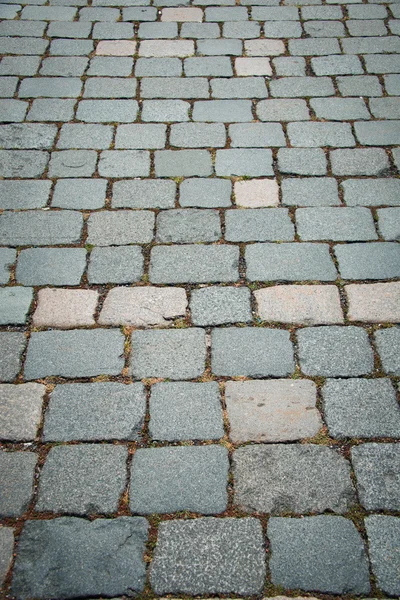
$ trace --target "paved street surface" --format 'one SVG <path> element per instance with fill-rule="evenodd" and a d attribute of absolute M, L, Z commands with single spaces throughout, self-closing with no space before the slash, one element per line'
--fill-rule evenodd
<path fill-rule="evenodd" d="M 5 600 L 49 600 L 111 598 L 266 598 L 392 598 L 400 596 L 400 326 L 400 3 L 317 0 L 141 0 L 7 0 L 0 7 L 0 434 L 0 580 Z"/>

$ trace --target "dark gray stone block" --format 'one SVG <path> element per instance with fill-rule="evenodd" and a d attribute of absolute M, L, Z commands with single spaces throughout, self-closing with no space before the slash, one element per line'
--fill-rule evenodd
<path fill-rule="evenodd" d="M 400 445 L 393 443 L 368 443 L 362 445 L 353 447 L 351 453 L 351 457 L 357 480 L 357 488 L 361 503 L 366 510 L 400 510 Z"/>
<path fill-rule="evenodd" d="M 0 585 L 2 585 L 4 581 L 13 558 L 14 540 L 14 530 L 10 527 L 2 526 L 0 529 Z"/>
<path fill-rule="evenodd" d="M 400 327 L 394 327 L 375 332 L 375 341 L 384 371 L 389 374 L 396 375 L 400 374 Z"/>
<path fill-rule="evenodd" d="M 109 247 L 96 247 L 91 251 L 88 272 L 88 277 L 89 283 L 130 283 L 139 281 L 143 273 L 143 269 L 144 261 L 142 253 L 142 249 L 138 246 L 113 246 Z"/>
<path fill-rule="evenodd" d="M 26 339 L 24 333 L 3 331 L 5 332 L 0 332 L 0 381 L 12 381 L 19 372 L 21 365 L 21 356 L 26 344 Z"/>
<path fill-rule="evenodd" d="M 82 276 L 86 265 L 86 250 L 83 248 L 31 248 L 21 251 L 18 260 L 16 275 L 17 282 L 27 286 L 32 285 L 52 285 L 56 286 L 69 285 L 79 285 Z"/>
<path fill-rule="evenodd" d="M 379 280 L 396 278 L 400 276 L 400 248 L 398 244 L 390 242 L 382 242 L 378 243 L 358 243 L 346 245 L 339 245 L 335 246 L 335 253 L 338 260 L 340 273 L 343 279 L 356 280 Z"/>
<path fill-rule="evenodd" d="M 395 596 L 400 595 L 400 580 L 399 576 L 400 564 L 400 556 L 398 542 L 400 535 L 400 518 L 392 516 L 373 515 L 365 518 L 365 525 L 367 532 L 369 543 L 370 558 L 373 572 L 377 581 L 377 587 L 386 593 Z"/>
<path fill-rule="evenodd" d="M 238 288 L 236 287 L 215 286 L 197 289 L 192 291 L 190 305 L 191 315 L 193 324 L 201 326 L 219 325 L 225 323 L 248 322 L 252 320 L 250 290 L 245 287 Z"/>
<path fill-rule="evenodd" d="M 17 517 L 22 515 L 27 509 L 33 493 L 34 475 L 35 467 L 38 459 L 38 455 L 32 452 L 7 452 L 1 449 L 0 454 L 0 468 L 2 480 L 2 484 L 0 488 L 0 517 Z"/>

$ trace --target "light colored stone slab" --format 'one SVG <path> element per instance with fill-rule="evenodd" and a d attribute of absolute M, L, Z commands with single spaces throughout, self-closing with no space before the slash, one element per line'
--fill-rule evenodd
<path fill-rule="evenodd" d="M 236 204 L 241 207 L 248 208 L 255 208 L 273 206 L 277 206 L 279 203 L 279 189 L 276 180 L 262 179 L 253 179 L 251 180 L 246 180 L 236 181 L 234 185 L 234 189 Z"/>
<path fill-rule="evenodd" d="M 317 434 L 322 424 L 321 417 L 316 407 L 316 387 L 312 381 L 304 380 L 294 380 L 276 379 L 278 380 L 229 381 L 226 385 L 226 403 L 231 430 L 231 437 L 234 442 L 250 441 L 265 442 L 277 442 L 311 437 Z"/>
<path fill-rule="evenodd" d="M 345 286 L 345 290 L 349 301 L 349 308 L 348 317 L 350 321 L 383 322 L 400 322 L 400 282 L 390 282 L 386 283 L 366 284 L 353 284 Z"/>
<path fill-rule="evenodd" d="M 94 315 L 96 309 L 98 298 L 98 291 L 77 289 L 78 290 L 66 289 L 58 289 L 48 288 L 39 290 L 38 299 L 38 305 L 33 317 L 33 324 L 38 327 L 43 326 L 50 326 L 64 328 L 80 326 L 89 326 L 95 324 Z"/>
<path fill-rule="evenodd" d="M 191 22 L 202 22 L 203 12 L 201 8 L 193 7 L 171 7 L 169 8 L 163 8 L 161 15 L 161 21 Z"/>
<path fill-rule="evenodd" d="M 262 320 L 289 323 L 299 323 L 309 325 L 343 323 L 343 316 L 340 304 L 339 294 L 336 286 L 330 285 L 325 286 L 319 285 L 283 285 L 261 289 L 254 292 L 257 303 L 259 316 Z"/>
<path fill-rule="evenodd" d="M 133 56 L 136 51 L 136 42 L 128 40 L 103 40 L 98 43 L 96 50 L 96 55 L 113 56 Z"/>
<path fill-rule="evenodd" d="M 32 440 L 36 437 L 41 418 L 42 404 L 45 391 L 45 386 L 37 383 L 28 383 L 20 385 L 5 384 L 0 385 L 0 440 L 19 441 Z"/>
<path fill-rule="evenodd" d="M 99 324 L 112 325 L 131 325 L 138 326 L 161 325 L 168 325 L 171 320 L 185 315 L 187 304 L 186 291 L 182 288 L 137 287 L 133 288 L 121 287 L 116 287 L 109 292 L 104 303 L 99 319 Z"/>
<path fill-rule="evenodd" d="M 163 39 L 161 40 L 145 40 L 140 43 L 139 55 L 143 57 L 170 57 L 168 56 L 184 57 L 189 56 L 194 54 L 194 42 L 191 40 L 167 40 Z"/>

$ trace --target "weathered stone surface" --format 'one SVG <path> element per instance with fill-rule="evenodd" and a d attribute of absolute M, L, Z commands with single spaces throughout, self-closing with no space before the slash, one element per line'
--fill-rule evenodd
<path fill-rule="evenodd" d="M 84 326 L 90 326 L 95 324 L 94 315 L 98 300 L 98 292 L 94 290 L 82 290 L 60 289 L 47 288 L 39 290 L 38 297 L 38 304 L 33 316 L 33 324 L 37 327 L 55 327 L 66 328 Z"/>
<path fill-rule="evenodd" d="M 223 512 L 227 506 L 227 481 L 229 464 L 227 449 L 216 445 L 208 446 L 189 446 L 139 449 L 135 452 L 133 459 L 130 483 L 130 507 L 132 512 L 141 514 L 162 513 L 170 513 L 185 510 L 207 514 L 215 514 Z"/>
<path fill-rule="evenodd" d="M 235 200 L 237 205 L 246 208 L 255 208 L 273 206 L 277 206 L 279 203 L 279 189 L 276 180 L 262 179 L 253 179 L 249 180 L 241 180 L 235 182 L 234 187 Z"/>
<path fill-rule="evenodd" d="M 12 593 L 20 600 L 29 597 L 45 598 L 52 597 L 60 597 L 65 598 L 102 596 L 115 597 L 143 591 L 145 581 L 145 565 L 143 559 L 143 554 L 147 537 L 148 525 L 145 519 L 138 517 L 121 517 L 114 519 L 97 519 L 93 522 L 75 517 L 64 517 L 51 520 L 28 521 L 25 525 L 21 535 L 18 555 L 14 569 L 12 585 Z"/>
<path fill-rule="evenodd" d="M 400 374 L 400 327 L 393 327 L 375 332 L 375 340 L 377 348 L 381 361 L 385 373 L 396 375 Z"/>
<path fill-rule="evenodd" d="M 398 541 L 400 534 L 400 520 L 398 517 L 379 515 L 371 515 L 365 519 L 365 525 L 369 542 L 369 550 L 372 569 L 377 581 L 377 585 L 379 589 L 388 594 L 395 596 L 400 593 L 400 583 L 398 575 L 400 567 L 400 560 L 398 548 Z"/>
<path fill-rule="evenodd" d="M 219 593 L 247 595 L 259 594 L 264 586 L 265 568 L 265 555 L 261 525 L 258 520 L 251 518 L 240 519 L 230 518 L 218 519 L 210 517 L 197 519 L 168 521 L 160 524 L 157 544 L 151 570 L 151 584 L 155 594 L 180 593 L 194 595 L 200 594 Z"/>
<path fill-rule="evenodd" d="M 270 565 L 272 583 L 290 589 L 316 590 L 321 593 L 352 594 L 368 593 L 370 589 L 367 557 L 362 539 L 351 521 L 339 516 L 324 516 L 304 517 L 300 519 L 282 518 L 271 518 L 268 525 L 267 534 L 271 544 L 270 550 L 271 554 Z"/>
<path fill-rule="evenodd" d="M 241 447 L 233 453 L 233 471 L 235 483 L 235 504 L 245 511 L 278 514 L 287 512 L 299 514 L 317 512 L 321 513 L 327 510 L 337 513 L 346 513 L 355 504 L 355 495 L 350 476 L 350 465 L 340 454 L 330 448 L 314 445 L 258 445 Z"/>
<path fill-rule="evenodd" d="M 20 385 L 8 384 L 4 384 L 0 385 L 0 410 L 2 417 L 0 424 L 0 440 L 19 441 L 32 440 L 36 438 L 38 429 L 41 419 L 43 397 L 45 393 L 45 386 L 35 383 L 29 383 Z"/>
<path fill-rule="evenodd" d="M 17 517 L 23 514 L 28 507 L 33 493 L 34 471 L 38 458 L 37 453 L 20 451 L 8 452 L 0 450 L 0 468 L 2 475 L 2 484 L 0 490 L 0 515 L 3 517 Z"/>
<path fill-rule="evenodd" d="M 217 382 L 194 383 L 190 382 L 162 382 L 151 387 L 149 434 L 153 439 L 163 441 L 220 439 L 224 434 L 222 411 Z"/>
<path fill-rule="evenodd" d="M 88 271 L 88 277 L 89 283 L 130 283 L 139 281 L 142 275 L 144 262 L 141 248 L 138 246 L 129 245 L 125 246 L 96 247 L 91 251 Z"/>
<path fill-rule="evenodd" d="M 394 388 L 388 379 L 381 378 L 373 380 L 359 379 L 344 379 L 328 380 L 322 390 L 325 418 L 331 436 L 340 439 L 347 438 L 364 438 L 387 437 L 394 438 L 398 437 L 400 425 L 400 408 L 397 402 Z"/>
<path fill-rule="evenodd" d="M 251 306 L 250 301 L 250 291 L 246 288 L 229 287 L 221 286 L 215 286 L 192 290 L 191 297 L 190 306 L 192 321 L 194 325 L 204 326 L 211 325 L 219 325 L 225 323 L 248 322 L 252 320 Z"/>
<path fill-rule="evenodd" d="M 349 302 L 348 319 L 352 321 L 378 322 L 400 322 L 400 283 L 396 282 L 388 283 L 364 284 L 353 284 L 345 286 L 345 291 Z"/>
<path fill-rule="evenodd" d="M 64 442 L 77 440 L 86 441 L 109 440 L 138 440 L 144 423 L 146 406 L 145 392 L 142 383 L 135 383 L 127 385 L 115 382 L 99 382 L 95 383 L 77 383 L 61 385 L 57 385 L 51 394 L 49 404 L 45 416 L 43 435 L 45 441 L 51 441 Z"/>
<path fill-rule="evenodd" d="M 307 325 L 343 323 L 343 317 L 338 290 L 335 286 L 309 285 L 282 285 L 256 290 L 254 294 L 257 304 L 259 317 L 265 321 L 272 321 L 288 323 L 299 323 Z"/>
<path fill-rule="evenodd" d="M 12 381 L 19 372 L 21 364 L 21 356 L 26 344 L 25 333 L 4 331 L 0 333 L 0 381 Z"/>
<path fill-rule="evenodd" d="M 357 481 L 357 488 L 360 501 L 366 510 L 400 510 L 400 445 L 393 443 L 367 443 L 362 445 L 353 447 L 351 453 L 351 457 L 355 472 Z"/>
<path fill-rule="evenodd" d="M 116 287 L 109 291 L 99 317 L 99 323 L 105 325 L 131 325 L 138 326 L 161 325 L 169 325 L 175 318 L 185 316 L 187 304 L 186 291 L 182 288 L 160 288 L 147 286 L 134 288 Z"/>
<path fill-rule="evenodd" d="M 308 380 L 290 380 L 281 379 L 266 381 L 227 381 L 225 395 L 228 417 L 230 425 L 230 437 L 235 442 L 277 442 L 294 440 L 311 437 L 317 434 L 322 425 L 322 420 L 316 405 L 316 388 L 314 383 Z"/>
<path fill-rule="evenodd" d="M 11 563 L 13 557 L 14 539 L 14 532 L 11 527 L 1 526 L 0 529 L 0 585 L 4 584 L 3 583 Z"/>
<path fill-rule="evenodd" d="M 39 486 L 39 494 L 36 506 L 36 511 L 48 511 L 72 514 L 110 513 L 117 512 L 120 497 L 125 487 L 127 450 L 125 447 L 108 444 L 81 444 L 68 446 L 57 446 L 52 448 L 49 453 L 40 475 Z"/>
<path fill-rule="evenodd" d="M 32 288 L 17 286 L 5 288 L 0 288 L 0 325 L 21 325 L 25 323 L 33 297 L 33 290 Z"/>

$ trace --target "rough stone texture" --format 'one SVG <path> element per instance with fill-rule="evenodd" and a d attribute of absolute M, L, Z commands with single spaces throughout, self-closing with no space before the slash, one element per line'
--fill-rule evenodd
<path fill-rule="evenodd" d="M 398 575 L 400 567 L 400 560 L 398 546 L 398 541 L 400 534 L 400 519 L 392 516 L 373 515 L 365 518 L 365 523 L 369 544 L 370 558 L 373 572 L 377 580 L 377 587 L 385 593 L 395 596 L 400 593 L 400 583 Z"/>
<path fill-rule="evenodd" d="M 4 212 L 0 217 L 0 244 L 10 246 L 29 246 L 35 244 L 39 246 L 63 244 L 72 244 L 80 241 L 82 225 L 83 225 L 82 215 L 75 211 L 64 211 L 44 212 L 33 210 L 35 211 L 13 212 Z"/>
<path fill-rule="evenodd" d="M 181 243 L 210 242 L 218 241 L 221 236 L 221 231 L 220 216 L 216 210 L 202 210 L 187 208 L 189 209 L 177 209 L 160 212 L 157 217 L 156 225 L 157 229 L 156 237 L 156 241 L 163 243 L 170 243 L 168 242 Z"/>
<path fill-rule="evenodd" d="M 270 518 L 266 534 L 271 544 L 270 550 L 271 554 L 270 565 L 272 583 L 283 587 L 323 593 L 350 594 L 368 594 L 370 589 L 367 557 L 362 539 L 351 521 L 339 516 L 327 516 L 323 515 L 299 519 L 279 518 Z"/>
<path fill-rule="evenodd" d="M 175 318 L 185 316 L 187 304 L 186 291 L 181 288 L 159 288 L 146 286 L 133 288 L 117 287 L 109 291 L 100 314 L 99 323 L 105 325 L 126 325 L 130 326 L 169 325 Z"/>
<path fill-rule="evenodd" d="M 102 208 L 105 204 L 107 181 L 100 179 L 59 179 L 56 184 L 52 200 L 52 207 L 71 209 L 93 209 Z"/>
<path fill-rule="evenodd" d="M 131 179 L 127 180 L 117 181 L 113 186 L 113 190 L 112 207 L 117 208 L 123 207 L 126 208 L 174 208 L 176 185 L 173 181 L 167 180 L 148 180 L 144 179 L 138 180 Z"/>
<path fill-rule="evenodd" d="M 12 582 L 12 593 L 20 600 L 27 597 L 61 597 L 65 598 L 99 596 L 115 597 L 143 591 L 145 583 L 145 565 L 143 559 L 143 554 L 147 537 L 148 525 L 145 519 L 138 517 L 121 517 L 114 519 L 97 519 L 92 522 L 74 517 L 63 517 L 52 520 L 39 520 L 26 523 L 20 538 L 20 545 Z"/>
<path fill-rule="evenodd" d="M 231 190 L 232 186 L 229 180 L 213 178 L 214 179 L 196 178 L 191 179 L 185 179 L 180 186 L 179 202 L 182 207 L 187 207 L 191 206 L 207 208 L 231 206 Z"/>
<path fill-rule="evenodd" d="M 24 334 L 25 333 L 4 331 L 0 333 L 0 381 L 8 382 L 13 380 L 19 372 L 21 365 L 21 357 L 26 345 L 26 340 Z"/>
<path fill-rule="evenodd" d="M 0 425 L 0 440 L 17 441 L 32 440 L 36 438 L 41 419 L 43 398 L 46 389 L 43 385 L 35 383 L 28 383 L 19 385 L 7 384 L 0 385 L 0 411 L 2 415 L 2 419 Z"/>
<path fill-rule="evenodd" d="M 245 208 L 256 208 L 272 206 L 277 206 L 279 203 L 279 189 L 276 180 L 260 179 L 253 179 L 249 180 L 240 180 L 235 182 L 234 187 L 235 201 L 238 206 Z"/>
<path fill-rule="evenodd" d="M 206 347 L 205 342 L 205 332 L 199 328 L 162 331 L 157 330 L 151 331 L 134 331 L 131 336 L 132 344 L 132 350 L 131 371 L 133 376 L 137 378 L 160 377 L 172 379 L 191 379 L 201 376 L 205 368 Z"/>
<path fill-rule="evenodd" d="M 49 511 L 57 513 L 79 514 L 108 513 L 116 512 L 119 503 L 119 499 L 125 487 L 127 449 L 121 446 L 101 444 L 58 446 L 52 448 L 49 453 L 40 475 L 39 486 L 39 494 L 36 506 L 36 511 Z"/>
<path fill-rule="evenodd" d="M 349 179 L 343 182 L 342 185 L 344 192 L 344 197 L 345 203 L 349 206 L 361 205 L 362 206 L 375 206 L 377 205 L 396 206 L 400 204 L 399 196 L 400 182 L 395 178 L 389 179 Z"/>
<path fill-rule="evenodd" d="M 350 241 L 348 242 L 376 240 L 378 236 L 376 232 L 372 215 L 370 209 L 359 207 L 313 207 L 309 208 L 299 208 L 296 212 L 296 218 L 297 232 L 300 238 L 307 241 L 317 240 Z"/>
<path fill-rule="evenodd" d="M 193 290 L 191 294 L 190 308 L 192 321 L 194 325 L 204 326 L 217 325 L 225 323 L 248 322 L 252 320 L 250 300 L 250 292 L 247 288 L 225 287 L 208 287 L 200 289 Z"/>
<path fill-rule="evenodd" d="M 3 288 L 0 289 L 0 325 L 23 325 L 26 321 L 27 316 L 33 297 L 33 288 L 15 287 Z"/>
<path fill-rule="evenodd" d="M 91 251 L 88 272 L 88 279 L 89 283 L 130 283 L 139 281 L 143 272 L 143 265 L 144 261 L 141 248 L 138 246 L 113 246 L 111 247 L 96 247 Z"/>
<path fill-rule="evenodd" d="M 365 284 L 353 284 L 345 286 L 345 290 L 349 304 L 348 317 L 349 321 L 359 321 L 380 323 L 383 322 L 400 322 L 400 282 L 387 283 Z"/>
<path fill-rule="evenodd" d="M 360 501 L 366 510 L 399 510 L 400 504 L 400 446 L 397 444 L 386 444 L 369 443 L 353 447 L 351 453 L 351 457 L 357 480 L 357 488 Z"/>
<path fill-rule="evenodd" d="M 324 403 L 324 412 L 329 431 L 331 436 L 339 439 L 357 437 L 355 438 L 397 437 L 400 425 L 400 411 L 392 384 L 389 380 L 380 378 L 375 380 L 357 379 L 345 379 L 328 380 L 322 391 Z"/>
<path fill-rule="evenodd" d="M 290 219 L 287 209 L 281 208 L 279 209 L 261 208 L 256 209 L 236 210 L 225 211 L 225 239 L 228 241 L 238 242 L 261 241 L 292 241 L 294 238 L 294 226 Z"/>
<path fill-rule="evenodd" d="M 382 236 L 385 240 L 393 240 L 400 241 L 400 208 L 384 208 L 382 209 L 378 209 L 377 212 L 379 220 L 378 228 Z"/>
<path fill-rule="evenodd" d="M 38 304 L 33 316 L 33 324 L 37 327 L 50 327 L 69 328 L 83 326 L 90 326 L 95 324 L 94 313 L 95 313 L 98 300 L 98 292 L 94 290 L 86 290 L 54 289 L 49 288 L 39 290 L 38 297 Z"/>
<path fill-rule="evenodd" d="M 58 376 L 70 378 L 85 377 L 90 377 L 103 374 L 118 375 L 124 366 L 123 353 L 124 337 L 120 331 L 111 329 L 106 330 L 96 329 L 94 330 L 48 331 L 32 333 L 29 343 L 25 365 L 24 374 L 25 379 L 35 379 L 50 376 Z"/>
<path fill-rule="evenodd" d="M 51 441 L 64 442 L 77 440 L 84 441 L 111 440 L 139 440 L 142 427 L 144 423 L 146 403 L 144 389 L 142 383 L 134 383 L 129 385 L 113 382 L 100 382 L 96 383 L 76 383 L 61 385 L 57 385 L 51 395 L 44 422 L 43 438 L 46 442 Z"/>
<path fill-rule="evenodd" d="M 335 246 L 335 253 L 338 260 L 340 273 L 343 279 L 352 279 L 356 280 L 361 279 L 390 279 L 400 277 L 400 248 L 398 244 L 389 242 L 381 242 L 378 244 L 374 243 L 368 244 L 359 243 L 348 245 L 339 245 Z"/>
<path fill-rule="evenodd" d="M 100 211 L 102 212 L 92 213 L 88 222 L 88 232 L 87 243 L 100 246 L 122 245 L 136 243 L 142 244 L 151 242 L 153 237 L 154 215 L 151 211 Z"/>
<path fill-rule="evenodd" d="M 26 285 L 79 285 L 82 276 L 86 265 L 86 251 L 82 248 L 30 248 L 22 251 L 19 255 L 16 273 L 17 282 Z"/>
<path fill-rule="evenodd" d="M 195 383 L 187 382 L 162 382 L 151 387 L 149 434 L 155 440 L 163 441 L 220 439 L 224 434 L 222 414 L 218 386 L 216 382 Z"/>
<path fill-rule="evenodd" d="M 230 437 L 235 442 L 277 442 L 294 440 L 311 437 L 317 434 L 322 424 L 321 418 L 316 405 L 316 388 L 313 382 L 306 380 L 287 380 L 282 379 L 269 381 L 231 381 L 226 383 L 226 404 L 230 426 Z"/>
<path fill-rule="evenodd" d="M 375 332 L 375 341 L 382 365 L 385 372 L 389 374 L 398 375 L 400 374 L 400 355 L 399 351 L 400 347 L 400 328 L 396 327 L 390 328 Z"/>
<path fill-rule="evenodd" d="M 38 457 L 37 453 L 19 451 L 9 452 L 2 450 L 0 452 L 0 467 L 2 475 L 2 485 L 0 489 L 0 517 L 17 517 L 22 515 L 27 509 L 33 493 L 34 472 Z"/>
<path fill-rule="evenodd" d="M 230 376 L 247 376 L 252 377 L 283 376 L 291 374 L 294 369 L 293 351 L 288 332 L 273 329 L 255 328 L 241 328 L 227 327 L 229 328 L 213 329 L 211 341 L 212 353 L 212 370 L 215 375 Z"/>
<path fill-rule="evenodd" d="M 282 201 L 284 205 L 294 206 L 331 206 L 340 205 L 338 193 L 338 186 L 336 180 L 332 178 L 320 178 L 308 177 L 306 178 L 290 178 L 282 180 Z M 314 169 L 310 164 L 310 158 L 305 156 L 308 166 L 301 166 L 296 169 L 303 171 L 299 174 L 311 174 L 310 171 Z M 289 149 L 295 151 L 307 152 L 307 149 Z M 278 153 L 278 165 L 279 163 L 279 155 Z"/>
<path fill-rule="evenodd" d="M 1 526 L 0 529 L 0 584 L 2 585 L 6 576 L 12 560 L 13 559 L 14 537 L 14 531 L 11 527 Z"/>
<path fill-rule="evenodd" d="M 257 290 L 253 293 L 256 299 L 259 317 L 264 321 L 272 321 L 288 323 L 298 323 L 306 325 L 329 324 L 344 323 L 338 290 L 335 286 L 325 285 L 280 285 Z"/>
<path fill-rule="evenodd" d="M 235 483 L 235 504 L 245 511 L 278 514 L 285 512 L 300 514 L 314 512 L 322 513 L 327 510 L 337 513 L 346 513 L 355 503 L 355 495 L 350 476 L 350 465 L 340 454 L 330 448 L 314 445 L 261 445 L 241 447 L 233 453 L 233 472 Z"/>
<path fill-rule="evenodd" d="M 215 445 L 198 447 L 173 447 L 138 449 L 133 456 L 130 484 L 130 508 L 132 512 L 141 514 L 162 513 L 170 513 L 185 510 L 207 514 L 215 514 L 223 512 L 227 505 L 227 481 L 229 464 L 227 449 Z"/>
<path fill-rule="evenodd" d="M 191 520 L 181 520 L 165 522 L 160 524 L 157 544 L 151 570 L 151 585 L 156 594 L 179 593 L 194 595 L 216 593 L 251 595 L 261 593 L 264 584 L 265 564 L 262 529 L 259 521 L 253 518 L 238 519 L 232 518 L 218 519 L 210 517 Z"/>

